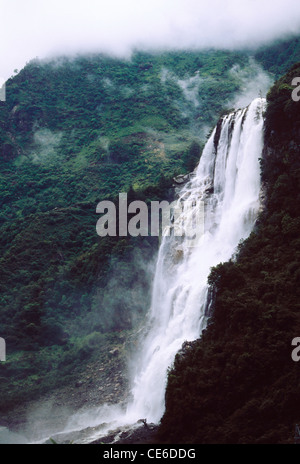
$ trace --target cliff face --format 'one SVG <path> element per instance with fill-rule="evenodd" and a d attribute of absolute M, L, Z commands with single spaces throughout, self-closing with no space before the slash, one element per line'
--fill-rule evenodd
<path fill-rule="evenodd" d="M 262 160 L 262 178 L 265 195 L 265 206 L 259 218 L 256 229 L 240 247 L 237 261 L 221 264 L 212 270 L 209 282 L 217 292 L 214 311 L 209 324 L 201 339 L 182 355 L 178 356 L 170 373 L 166 395 L 166 410 L 160 429 L 160 438 L 166 442 L 223 443 L 292 443 L 300 408 L 299 393 L 300 382 L 299 367 L 292 359 L 292 340 L 300 334 L 299 296 L 300 272 L 299 230 L 300 224 L 300 152 L 300 103 L 292 100 L 292 78 L 300 75 L 300 66 L 298 63 L 269 91 L 265 125 L 265 143 Z"/>

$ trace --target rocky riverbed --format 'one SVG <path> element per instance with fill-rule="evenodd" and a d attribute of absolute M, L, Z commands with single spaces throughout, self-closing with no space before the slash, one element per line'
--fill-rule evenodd
<path fill-rule="evenodd" d="M 0 423 L 2 430 L 2 440 L 8 440 L 8 429 L 15 434 L 19 434 L 19 439 L 25 441 L 38 441 L 64 430 L 72 417 L 87 417 L 91 410 L 97 411 L 101 406 L 117 404 L 122 406 L 128 397 L 128 381 L 126 373 L 126 362 L 123 352 L 115 348 L 110 351 L 110 356 L 108 362 L 95 361 L 87 364 L 80 377 L 76 379 L 73 383 L 54 390 L 36 400 L 19 405 L 7 413 L 1 414 Z M 83 428 L 87 427 L 85 421 Z"/>

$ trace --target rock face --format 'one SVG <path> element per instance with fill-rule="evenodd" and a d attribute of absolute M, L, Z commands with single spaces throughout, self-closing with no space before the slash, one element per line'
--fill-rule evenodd
<path fill-rule="evenodd" d="M 126 355 L 120 348 L 115 347 L 110 350 L 106 362 L 96 361 L 88 363 L 80 377 L 73 382 L 49 393 L 36 401 L 31 401 L 21 406 L 17 407 L 7 415 L 2 415 L 0 424 L 9 428 L 10 431 L 20 433 L 31 441 L 33 441 L 50 436 L 54 438 L 54 434 L 64 429 L 69 417 L 79 412 L 80 413 L 100 406 L 104 404 L 124 404 L 128 396 L 128 381 L 126 373 Z M 66 442 L 75 438 L 61 437 Z M 84 435 L 84 430 L 77 435 Z"/>
<path fill-rule="evenodd" d="M 189 181 L 191 177 L 191 175 L 190 173 L 186 175 L 180 175 L 176 177 L 173 178 L 173 180 L 177 185 L 181 185 Z"/>
<path fill-rule="evenodd" d="M 156 437 L 158 426 L 151 423 L 146 426 L 139 423 L 127 425 L 111 430 L 104 434 L 103 429 L 107 424 L 103 424 L 99 426 L 89 427 L 77 432 L 76 431 L 72 432 L 54 435 L 48 440 L 44 444 L 49 444 L 53 443 L 60 444 L 68 444 L 72 443 L 77 444 L 114 444 L 154 444 L 158 442 Z"/>
<path fill-rule="evenodd" d="M 149 424 L 142 422 L 142 425 L 139 420 L 138 423 L 131 426 L 120 428 L 114 431 L 108 435 L 100 438 L 90 443 L 93 444 L 135 444 L 154 444 L 157 442 L 156 435 L 158 428 L 158 426 L 152 423 Z"/>
<path fill-rule="evenodd" d="M 183 358 L 198 342 L 198 340 L 193 340 L 195 341 L 185 341 L 182 346 L 179 352 L 177 353 L 176 358 L 179 359 Z"/>

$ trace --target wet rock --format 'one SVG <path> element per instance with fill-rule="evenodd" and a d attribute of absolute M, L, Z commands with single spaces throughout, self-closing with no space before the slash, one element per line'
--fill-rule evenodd
<path fill-rule="evenodd" d="M 180 184 L 180 185 L 185 183 L 186 182 L 190 179 L 190 174 L 186 174 L 188 175 L 178 175 L 178 176 L 173 178 L 173 180 L 176 184 Z"/>
<path fill-rule="evenodd" d="M 182 247 L 177 247 L 174 251 L 174 256 L 173 256 L 175 264 L 176 263 L 178 263 L 183 257 L 183 251 Z"/>
<path fill-rule="evenodd" d="M 193 341 L 185 341 L 182 346 L 180 350 L 178 352 L 176 356 L 177 357 L 180 359 L 184 357 L 193 347 L 196 343 L 197 345 L 197 340 Z"/>
<path fill-rule="evenodd" d="M 109 351 L 110 354 L 114 356 L 117 356 L 119 353 L 119 349 L 117 348 L 112 349 L 114 350 Z"/>
<path fill-rule="evenodd" d="M 101 437 L 96 440 L 90 442 L 90 444 L 147 444 L 151 444 L 156 442 L 156 435 L 158 428 L 157 424 L 149 423 L 146 428 L 143 423 L 141 424 L 139 420 L 138 423 L 131 425 L 122 427 L 110 432 L 105 436 Z"/>
<path fill-rule="evenodd" d="M 210 187 L 208 187 L 205 191 L 206 194 L 213 194 L 214 192 L 214 187 L 212 186 Z"/>

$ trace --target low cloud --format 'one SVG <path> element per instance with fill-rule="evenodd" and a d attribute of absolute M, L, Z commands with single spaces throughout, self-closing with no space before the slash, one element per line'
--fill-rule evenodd
<path fill-rule="evenodd" d="M 35 148 L 31 154 L 32 160 L 37 163 L 44 163 L 42 162 L 47 161 L 56 157 L 57 151 L 56 151 L 62 137 L 62 133 L 53 133 L 48 129 L 44 128 L 42 129 L 38 129 L 34 134 L 34 140 Z"/>
<path fill-rule="evenodd" d="M 228 106 L 236 109 L 245 107 L 250 104 L 252 100 L 260 96 L 265 97 L 270 88 L 274 82 L 270 75 L 266 72 L 263 69 L 254 59 L 250 58 L 248 67 L 242 70 L 239 65 L 234 66 L 230 71 L 233 76 L 237 78 L 241 85 L 241 89 L 234 97 L 229 103 Z"/>
<path fill-rule="evenodd" d="M 300 7 L 299 0 L 237 0 L 140 0 L 84 0 L 0 0 L 1 25 L 0 38 L 1 43 L 0 76 L 8 78 L 15 68 L 22 68 L 26 62 L 37 56 L 41 58 L 67 54 L 104 51 L 123 56 L 130 55 L 132 48 L 155 49 L 174 49 L 215 47 L 220 48 L 229 48 L 252 47 L 292 33 L 300 33 Z"/>

